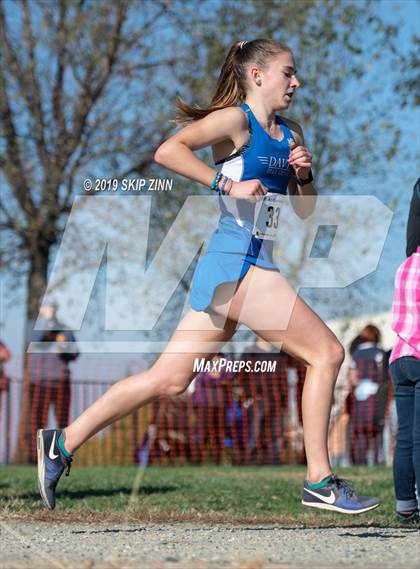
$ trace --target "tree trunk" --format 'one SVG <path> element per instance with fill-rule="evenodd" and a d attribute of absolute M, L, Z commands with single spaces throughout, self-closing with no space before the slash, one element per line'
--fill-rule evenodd
<path fill-rule="evenodd" d="M 31 449 L 36 443 L 31 436 L 31 413 L 30 390 L 29 360 L 30 354 L 27 353 L 28 342 L 27 335 L 27 328 L 29 321 L 37 318 L 39 307 L 38 303 L 45 291 L 47 283 L 48 266 L 50 247 L 37 238 L 32 238 L 27 281 L 27 296 L 28 300 L 24 330 L 25 343 L 23 369 L 23 375 L 22 392 L 20 406 L 19 429 L 17 452 L 15 462 L 22 464 L 30 463 Z"/>

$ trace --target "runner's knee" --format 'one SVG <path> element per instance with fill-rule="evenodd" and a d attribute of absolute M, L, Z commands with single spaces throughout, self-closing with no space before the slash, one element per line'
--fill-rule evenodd
<path fill-rule="evenodd" d="M 156 382 L 156 392 L 159 397 L 172 396 L 178 396 L 185 392 L 191 380 L 191 374 L 182 370 L 178 371 L 169 369 L 163 366 L 155 364 L 151 370 L 153 374 L 154 381 Z"/>
<path fill-rule="evenodd" d="M 344 348 L 338 340 L 330 340 L 325 343 L 321 345 L 312 358 L 311 365 L 327 367 L 333 367 L 335 368 L 340 367 L 344 360 L 345 356 Z"/>
<path fill-rule="evenodd" d="M 188 382 L 185 377 L 177 379 L 175 378 L 167 379 L 158 383 L 158 389 L 157 387 L 159 397 L 177 397 L 178 395 L 182 395 L 187 388 L 190 383 L 188 378 Z"/>
<path fill-rule="evenodd" d="M 189 383 L 185 379 L 180 381 L 172 380 L 168 381 L 161 384 L 161 388 L 159 391 L 161 396 L 178 396 L 185 392 L 188 387 Z"/>

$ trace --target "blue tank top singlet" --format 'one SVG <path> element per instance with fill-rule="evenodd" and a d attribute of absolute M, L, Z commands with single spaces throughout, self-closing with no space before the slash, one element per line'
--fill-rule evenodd
<path fill-rule="evenodd" d="M 218 225 L 209 242 L 206 253 L 198 265 L 193 277 L 191 295 L 191 306 L 196 310 L 206 310 L 211 301 L 215 288 L 223 282 L 236 281 L 246 274 L 250 264 L 276 270 L 272 257 L 273 241 L 259 238 L 253 235 L 254 217 L 256 204 L 248 201 L 220 195 L 219 202 L 221 214 Z M 247 103 L 239 105 L 247 113 L 249 136 L 248 142 L 233 154 L 215 163 L 217 169 L 230 178 L 238 182 L 255 179 L 260 180 L 272 194 L 287 194 L 287 186 L 293 169 L 288 163 L 290 151 L 290 143 L 294 140 L 293 135 L 286 123 L 279 116 L 275 117 L 276 123 L 280 126 L 283 136 L 280 140 L 271 137 L 260 124 Z"/>

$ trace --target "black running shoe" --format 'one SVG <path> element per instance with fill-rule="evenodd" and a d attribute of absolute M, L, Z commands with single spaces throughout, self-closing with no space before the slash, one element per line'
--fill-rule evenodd
<path fill-rule="evenodd" d="M 408 515 L 406 514 L 404 515 L 398 512 L 396 512 L 396 520 L 401 524 L 409 526 L 416 526 L 414 527 L 420 526 L 420 514 L 418 510 L 411 512 L 412 513 Z"/>
<path fill-rule="evenodd" d="M 302 504 L 306 506 L 349 514 L 360 514 L 371 510 L 379 506 L 380 502 L 378 498 L 374 497 L 358 496 L 348 482 L 334 475 L 331 475 L 326 485 L 316 489 L 310 487 L 306 480 L 304 484 Z"/>
<path fill-rule="evenodd" d="M 66 477 L 70 472 L 72 458 L 65 457 L 58 445 L 58 439 L 62 432 L 62 429 L 49 429 L 47 430 L 41 429 L 37 431 L 38 474 L 38 486 L 44 505 L 49 509 L 53 510 L 56 504 L 55 495 L 55 490 L 58 482 L 63 472 L 67 468 Z"/>

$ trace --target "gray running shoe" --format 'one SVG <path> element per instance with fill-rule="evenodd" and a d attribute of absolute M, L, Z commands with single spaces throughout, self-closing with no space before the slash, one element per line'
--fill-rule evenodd
<path fill-rule="evenodd" d="M 304 484 L 302 504 L 306 506 L 349 514 L 358 514 L 367 512 L 379 506 L 380 502 L 379 498 L 362 496 L 356 494 L 347 481 L 332 474 L 324 480 L 329 482 L 325 485 L 315 489 L 310 487 L 308 481 L 305 480 Z"/>
<path fill-rule="evenodd" d="M 70 472 L 72 458 L 65 457 L 58 445 L 58 439 L 62 432 L 62 429 L 39 429 L 37 433 L 38 474 L 38 486 L 44 505 L 49 509 L 53 510 L 56 504 L 55 495 L 56 486 L 65 469 L 67 468 L 66 477 Z"/>

